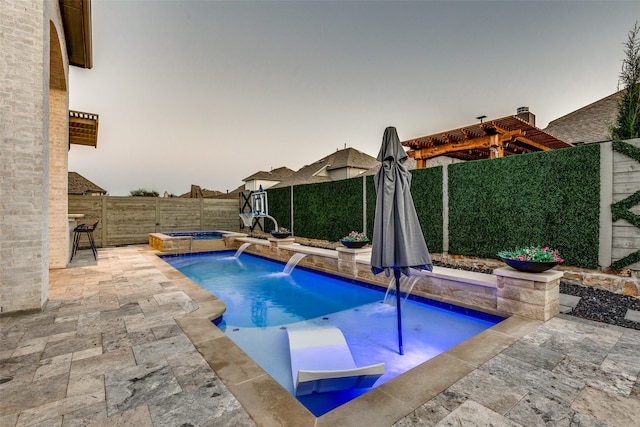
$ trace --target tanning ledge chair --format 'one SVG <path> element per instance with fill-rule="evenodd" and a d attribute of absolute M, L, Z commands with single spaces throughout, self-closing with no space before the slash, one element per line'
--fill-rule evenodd
<path fill-rule="evenodd" d="M 362 367 L 357 367 L 345 338 L 341 330 L 335 327 L 293 330 L 287 329 L 290 351 L 294 390 L 294 395 L 305 395 L 317 392 L 325 392 L 342 390 L 354 388 L 365 388 L 372 387 L 379 377 L 384 374 L 385 364 L 381 363 Z"/>
<path fill-rule="evenodd" d="M 74 230 L 74 238 L 71 259 L 72 260 L 75 255 L 77 251 L 82 234 L 86 234 L 88 238 L 90 246 L 92 250 L 95 260 L 97 260 L 97 250 L 95 246 L 95 242 L 93 236 L 93 232 L 96 228 L 99 222 L 99 220 L 89 226 L 82 224 L 78 225 Z"/>

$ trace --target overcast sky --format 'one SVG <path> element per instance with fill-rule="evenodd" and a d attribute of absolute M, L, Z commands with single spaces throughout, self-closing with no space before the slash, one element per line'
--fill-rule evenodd
<path fill-rule="evenodd" d="M 70 68 L 69 109 L 99 114 L 98 148 L 73 145 L 69 153 L 69 171 L 76 171 L 114 195 L 129 195 L 129 191 L 141 188 L 176 194 L 188 192 L 192 183 L 211 190 L 230 191 L 243 184 L 243 179 L 258 171 L 285 166 L 296 170 L 346 146 L 377 156 L 385 127 L 395 125 L 402 140 L 465 126 L 484 114 L 490 119 L 515 114 L 518 107 L 528 106 L 542 129 L 550 121 L 616 92 L 623 56 L 623 44 L 640 14 L 640 2 L 530 2 L 429 2 L 301 1 L 297 2 L 139 1 L 92 0 L 94 69 Z"/>

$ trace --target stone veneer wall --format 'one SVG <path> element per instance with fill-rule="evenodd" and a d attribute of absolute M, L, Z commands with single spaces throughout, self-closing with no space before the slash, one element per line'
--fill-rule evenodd
<path fill-rule="evenodd" d="M 562 273 L 556 270 L 540 273 L 525 273 L 513 270 L 509 266 L 495 269 L 493 274 L 478 273 L 452 269 L 443 269 L 422 274 L 413 287 L 412 293 L 436 300 L 507 317 L 517 315 L 532 319 L 546 321 L 559 313 L 559 283 Z M 339 247 L 335 250 L 295 245 L 295 238 L 261 240 L 253 238 L 247 238 L 245 234 L 228 234 L 223 236 L 227 249 L 235 249 L 245 242 L 253 243 L 244 251 L 286 263 L 296 253 L 303 253 L 307 255 L 299 261 L 298 265 L 379 285 L 384 288 L 391 285 L 393 279 L 382 274 L 374 275 L 366 258 L 370 255 L 370 248 L 354 249 Z"/>
<path fill-rule="evenodd" d="M 622 295 L 640 297 L 640 271 L 628 269 L 613 271 L 608 269 L 600 270 L 595 270 L 562 265 L 555 268 L 563 273 L 562 279 L 574 284 L 602 289 Z M 432 260 L 458 266 L 480 269 L 496 269 L 506 266 L 501 260 L 440 253 L 431 253 Z M 338 242 L 334 242 L 303 238 L 295 236 L 295 241 L 301 244 L 330 249 L 334 249 L 342 245 Z M 256 231 L 249 235 L 260 238 L 269 238 L 269 234 Z M 477 295 L 473 298 L 483 299 L 483 295 Z"/>
<path fill-rule="evenodd" d="M 2 176 L 0 183 L 2 225 L 0 229 L 0 313 L 41 309 L 48 297 L 48 254 L 49 144 L 50 26 L 52 21 L 60 38 L 64 35 L 57 0 L 41 1 L 5 1 L 0 4 L 0 73 L 3 77 L 0 91 L 0 169 Z M 66 50 L 63 46 L 60 50 L 66 58 Z"/>
<path fill-rule="evenodd" d="M 68 216 L 68 151 L 69 147 L 68 136 L 68 99 L 66 87 L 50 87 L 49 106 L 49 197 L 48 206 L 49 228 L 49 268 L 66 268 L 69 261 Z M 63 57 L 59 57 L 58 61 L 51 61 L 51 67 L 56 67 L 56 73 L 62 73 L 62 79 L 56 79 L 60 84 L 66 81 L 64 71 L 63 64 L 59 62 Z M 56 29 L 52 28 L 52 38 Z"/>

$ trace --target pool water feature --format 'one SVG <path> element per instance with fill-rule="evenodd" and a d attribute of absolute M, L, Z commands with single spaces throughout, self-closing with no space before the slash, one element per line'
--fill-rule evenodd
<path fill-rule="evenodd" d="M 161 252 L 182 254 L 196 252 L 206 252 L 226 249 L 222 232 L 214 231 L 189 231 L 186 232 L 149 233 L 149 245 L 153 248 Z"/>
<path fill-rule="evenodd" d="M 384 362 L 386 366 L 385 373 L 377 382 L 377 386 L 428 360 L 499 322 L 502 318 L 478 313 L 475 317 L 409 299 L 403 305 L 403 329 L 406 355 L 397 354 L 396 308 L 382 303 L 385 290 L 376 286 L 350 281 L 310 271 L 301 267 L 294 269 L 289 276 L 283 273 L 283 264 L 245 253 L 236 259 L 232 252 L 226 251 L 221 253 L 184 256 L 163 257 L 167 262 L 225 302 L 227 309 L 218 327 L 288 391 L 294 394 L 286 329 L 317 327 L 331 325 L 340 328 L 344 334 L 358 366 Z M 314 415 L 319 416 L 369 390 L 354 389 L 340 392 L 324 393 L 297 397 Z"/>

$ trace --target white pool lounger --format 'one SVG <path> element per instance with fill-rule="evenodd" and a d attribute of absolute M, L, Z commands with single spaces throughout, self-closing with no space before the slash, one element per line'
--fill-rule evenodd
<path fill-rule="evenodd" d="M 384 372 L 385 367 L 384 363 L 375 364 L 358 368 L 341 330 L 335 327 L 292 330 L 287 330 L 291 357 L 291 366 L 293 378 L 295 395 L 305 395 L 317 392 L 324 392 L 342 390 L 354 388 L 364 388 L 371 387 Z"/>

